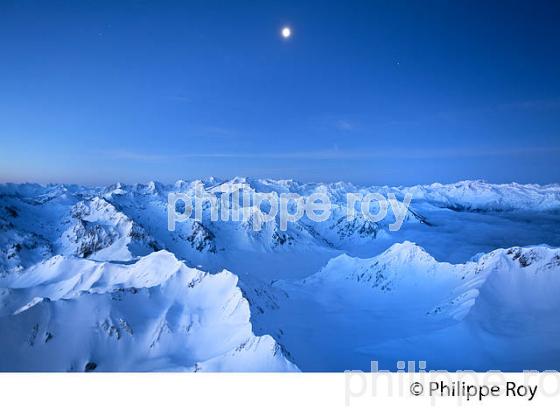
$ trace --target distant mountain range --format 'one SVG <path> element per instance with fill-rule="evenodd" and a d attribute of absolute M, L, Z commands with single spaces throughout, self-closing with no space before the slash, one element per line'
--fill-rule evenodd
<path fill-rule="evenodd" d="M 240 178 L 225 181 L 212 178 L 204 180 L 95 187 L 72 185 L 0 184 L 0 326 L 4 335 L 0 343 L 0 371 L 158 371 L 340 371 L 348 369 L 369 369 L 370 360 L 378 360 L 393 371 L 397 360 L 424 360 L 440 369 L 560 369 L 560 352 L 553 341 L 560 336 L 560 249 L 560 185 L 489 184 L 479 181 L 399 187 L 359 187 L 348 183 L 302 184 L 294 181 Z M 334 208 L 328 220 L 320 223 L 303 218 L 282 231 L 277 220 L 267 222 L 256 232 L 249 221 L 211 221 L 208 209 L 201 220 L 190 219 L 177 225 L 175 232 L 167 230 L 167 195 L 172 192 L 219 194 L 234 191 L 292 193 L 306 196 L 319 192 L 328 195 Z M 389 231 L 390 217 L 374 223 L 361 216 L 351 221 L 345 217 L 346 193 L 393 193 L 399 200 L 409 193 L 413 199 L 401 231 Z"/>

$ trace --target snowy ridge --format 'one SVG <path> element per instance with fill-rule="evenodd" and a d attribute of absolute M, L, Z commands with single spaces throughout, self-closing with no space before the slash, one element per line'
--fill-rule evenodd
<path fill-rule="evenodd" d="M 297 371 L 296 367 L 285 358 L 279 345 L 269 336 L 255 336 L 252 332 L 249 307 L 237 285 L 237 277 L 226 270 L 213 275 L 187 267 L 169 252 L 161 251 L 149 255 L 130 265 L 90 261 L 78 258 L 57 256 L 35 266 L 24 274 L 3 280 L 0 292 L 0 325 L 4 335 L 0 345 L 0 370 L 79 371 L 136 371 L 159 370 L 212 371 Z"/>
<path fill-rule="evenodd" d="M 331 259 L 322 270 L 299 282 L 304 286 L 320 287 L 323 292 L 329 287 L 340 289 L 350 286 L 372 289 L 381 292 L 401 293 L 412 290 L 425 296 L 429 295 L 432 301 L 437 300 L 439 288 L 443 289 L 443 297 L 456 295 L 445 304 L 446 308 L 453 307 L 452 317 L 462 319 L 478 299 L 480 292 L 494 304 L 525 312 L 532 309 L 552 309 L 560 313 L 560 302 L 556 296 L 560 293 L 560 249 L 545 246 L 517 247 L 506 249 L 499 249 L 480 256 L 477 262 L 467 262 L 463 264 L 453 264 L 437 261 L 422 248 L 413 243 L 407 241 L 395 244 L 378 256 L 368 259 L 354 258 L 344 255 Z M 443 306 L 436 306 L 428 314 L 439 313 L 443 310 Z M 457 315 L 458 311 L 462 311 L 463 315 Z M 352 297 L 357 294 L 353 290 Z"/>
<path fill-rule="evenodd" d="M 61 247 L 66 250 L 65 254 L 69 253 L 81 257 L 90 257 L 96 260 L 118 260 L 125 261 L 133 259 L 132 250 L 135 255 L 143 255 L 159 249 L 158 242 L 148 235 L 141 226 L 137 224 L 104 199 L 99 197 L 94 197 L 90 200 L 79 202 L 71 208 L 72 225 L 63 233 L 61 240 Z"/>
<path fill-rule="evenodd" d="M 487 279 L 480 289 L 480 296 L 477 300 L 477 304 L 491 306 L 494 310 L 494 315 L 482 315 L 478 312 L 478 320 L 487 320 L 495 318 L 506 310 L 511 317 L 518 316 L 518 321 L 522 317 L 531 317 L 530 323 L 545 321 L 550 317 L 557 316 L 560 312 L 560 300 L 558 296 L 560 292 L 560 249 L 543 246 L 534 246 L 532 247 L 516 247 L 508 249 L 499 249 L 481 257 L 478 262 L 478 270 L 486 274 Z"/>
<path fill-rule="evenodd" d="M 411 297 L 420 299 L 418 303 L 410 306 L 410 310 L 416 310 L 415 314 L 422 312 L 427 315 L 444 314 L 458 320 L 462 319 L 469 311 L 478 295 L 477 289 L 486 279 L 486 274 L 473 262 L 456 265 L 436 260 L 422 248 L 411 242 L 406 241 L 393 245 L 380 255 L 368 259 L 354 258 L 344 255 L 331 259 L 321 271 L 301 281 L 302 286 L 309 287 L 325 295 L 332 292 L 342 299 L 349 297 L 352 304 L 359 304 L 365 306 L 369 304 L 388 303 Z"/>
<path fill-rule="evenodd" d="M 414 198 L 421 199 L 446 207 L 458 210 L 503 211 L 525 209 L 552 210 L 560 208 L 560 184 L 544 185 L 530 184 L 524 185 L 515 183 L 505 184 L 492 184 L 481 181 L 462 181 L 454 184 L 442 184 L 436 183 L 429 185 L 422 185 L 398 189 L 401 193 L 410 193 Z"/>
<path fill-rule="evenodd" d="M 280 330 L 266 329 L 289 346 L 294 359 L 307 371 L 321 365 L 301 346 L 289 343 L 300 338 L 301 327 L 284 325 L 278 312 L 299 304 L 305 307 L 297 312 L 308 321 L 321 320 L 324 331 L 317 339 L 329 338 L 324 351 L 334 355 L 336 351 L 355 352 L 343 358 L 343 365 L 355 361 L 357 366 L 375 358 L 388 367 L 405 357 L 417 360 L 427 360 L 434 368 L 479 370 L 493 368 L 506 370 L 525 369 L 555 369 L 560 363 L 560 354 L 554 341 L 560 336 L 560 325 L 556 319 L 560 314 L 560 249 L 545 246 L 517 247 L 496 250 L 481 256 L 477 261 L 455 264 L 437 261 L 420 247 L 408 241 L 394 245 L 376 257 L 364 259 L 342 255 L 332 259 L 319 272 L 294 284 L 279 282 L 274 285 L 289 295 L 279 300 L 280 306 L 265 312 L 259 322 L 273 322 Z M 470 353 L 465 356 L 456 355 L 457 349 Z M 334 359 L 331 366 L 341 366 Z"/>

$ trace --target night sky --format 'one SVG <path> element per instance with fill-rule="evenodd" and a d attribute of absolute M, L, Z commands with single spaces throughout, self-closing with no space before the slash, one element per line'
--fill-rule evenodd
<path fill-rule="evenodd" d="M 493 182 L 560 183 L 560 1 L 232 1 L 0 1 L 0 181 L 63 182 L 98 184 L 125 182 L 243 176 L 329 182 L 343 180 L 364 184 L 412 184 L 477 179 Z M 280 35 L 284 25 L 292 28 L 292 36 L 286 40 Z"/>

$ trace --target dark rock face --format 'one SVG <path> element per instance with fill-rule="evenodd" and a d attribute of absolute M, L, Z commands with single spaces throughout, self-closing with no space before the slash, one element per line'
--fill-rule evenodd
<path fill-rule="evenodd" d="M 86 372 L 94 372 L 97 367 L 97 363 L 93 362 L 87 362 L 84 368 L 85 373 Z"/>
<path fill-rule="evenodd" d="M 285 232 L 278 231 L 274 231 L 272 235 L 273 244 L 277 246 L 286 245 L 291 245 L 294 243 L 294 239 L 292 236 Z"/>
<path fill-rule="evenodd" d="M 75 238 L 79 239 L 76 252 L 76 256 L 86 258 L 90 256 L 94 253 L 111 245 L 117 238 L 114 232 L 111 232 L 108 228 L 98 224 L 90 223 L 86 221 L 79 220 L 73 229 L 73 233 Z"/>
<path fill-rule="evenodd" d="M 341 217 L 330 227 L 336 231 L 340 239 L 349 239 L 355 235 L 361 238 L 372 237 L 370 238 L 375 238 L 379 230 L 378 225 L 374 222 L 362 219 L 356 218 L 352 220 L 349 220 L 345 217 Z"/>
<path fill-rule="evenodd" d="M 9 216 L 13 218 L 15 218 L 19 215 L 16 208 L 11 206 L 6 206 L 5 209 Z"/>
<path fill-rule="evenodd" d="M 521 267 L 527 267 L 531 265 L 535 261 L 537 257 L 534 252 L 530 251 L 523 252 L 523 249 L 519 248 L 512 248 L 507 251 L 507 254 L 512 256 L 512 260 L 517 260 Z"/>
<path fill-rule="evenodd" d="M 211 253 L 216 253 L 215 235 L 199 221 L 194 221 L 192 225 L 192 232 L 186 239 L 191 245 L 195 249 L 200 252 L 207 251 Z"/>

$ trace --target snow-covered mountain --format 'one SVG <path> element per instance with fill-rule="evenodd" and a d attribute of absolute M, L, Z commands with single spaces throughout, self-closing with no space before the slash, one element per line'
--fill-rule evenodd
<path fill-rule="evenodd" d="M 297 367 L 284 357 L 281 347 L 269 336 L 255 336 L 252 331 L 249 307 L 237 285 L 237 277 L 226 270 L 212 275 L 186 266 L 167 251 L 158 251 L 144 257 L 130 265 L 97 262 L 73 257 L 55 256 L 30 268 L 25 274 L 12 276 L 0 282 L 0 327 L 4 333 L 0 345 L 0 370 L 67 371 L 148 371 L 152 370 L 211 371 L 296 371 Z"/>
<path fill-rule="evenodd" d="M 435 225 L 446 224 L 441 218 L 457 220 L 465 217 L 456 215 L 456 211 L 484 211 L 491 217 L 497 213 L 509 215 L 516 211 L 557 215 L 560 209 L 560 185 L 493 185 L 478 181 L 469 181 L 448 185 L 437 184 L 407 188 L 373 187 L 358 187 L 345 183 L 319 184 L 302 184 L 292 181 L 257 180 L 245 178 L 235 178 L 226 182 L 211 178 L 204 181 L 180 181 L 170 185 L 154 182 L 132 185 L 117 184 L 107 187 L 86 187 L 65 185 L 9 184 L 0 185 L 0 255 L 2 274 L 15 270 L 21 270 L 51 255 L 72 255 L 98 260 L 128 260 L 165 248 L 194 265 L 205 264 L 228 252 L 245 251 L 269 252 L 304 248 L 332 252 L 358 252 L 362 248 L 369 249 L 360 256 L 371 255 L 371 246 L 381 251 L 397 240 L 410 239 L 405 235 L 391 234 L 387 225 L 395 220 L 390 215 L 381 222 L 371 222 L 358 214 L 355 220 L 345 218 L 346 193 L 393 193 L 400 199 L 411 193 L 413 200 L 402 231 L 414 231 L 411 239 L 421 243 L 417 233 L 431 235 Z M 288 226 L 285 232 L 278 229 L 278 220 L 265 223 L 261 231 L 254 231 L 251 221 L 211 221 L 208 209 L 203 215 L 203 221 L 190 220 L 179 225 L 174 233 L 167 230 L 167 197 L 169 192 L 217 194 L 233 190 L 245 190 L 249 192 L 290 192 L 307 196 L 316 193 L 326 193 L 333 205 L 333 212 L 328 221 L 318 223 L 305 218 Z M 214 269 L 221 267 L 210 263 L 208 267 Z M 482 250 L 487 251 L 499 246 L 492 246 Z M 531 242 L 510 245 L 524 245 L 536 242 Z M 551 242 L 548 237 L 542 242 Z M 424 244 L 431 251 L 437 251 Z"/>
<path fill-rule="evenodd" d="M 294 181 L 238 178 L 226 181 L 210 178 L 205 180 L 92 187 L 72 185 L 0 184 L 0 328 L 5 336 L 0 343 L 0 370 L 245 370 L 272 371 L 368 369 L 370 360 L 382 360 L 391 370 L 397 360 L 427 360 L 440 368 L 489 369 L 560 368 L 560 355 L 551 341 L 560 334 L 555 318 L 560 312 L 559 295 L 560 185 L 495 185 L 477 181 L 407 187 L 358 187 L 348 183 L 302 184 Z M 168 231 L 167 206 L 169 192 L 221 196 L 232 192 L 267 193 L 326 194 L 333 205 L 329 220 L 317 223 L 305 217 L 281 231 L 279 218 L 265 222 L 255 231 L 257 212 L 248 204 L 248 221 L 212 220 L 206 207 L 201 221 L 190 218 Z M 396 219 L 391 213 L 382 221 L 372 222 L 360 215 L 352 221 L 345 217 L 346 194 L 394 194 L 400 201 L 409 193 L 413 198 L 401 229 L 393 233 L 388 226 Z M 459 357 L 451 351 L 454 344 L 469 353 Z"/>
<path fill-rule="evenodd" d="M 268 289 L 249 296 L 249 300 L 263 311 L 255 317 L 258 326 L 289 348 L 293 358 L 303 370 L 333 369 L 342 371 L 349 368 L 367 370 L 372 359 L 380 362 L 384 369 L 395 370 L 397 360 L 426 360 L 430 369 L 463 370 L 479 370 L 498 369 L 512 371 L 531 369 L 547 370 L 560 368 L 560 354 L 556 341 L 560 335 L 560 324 L 557 319 L 560 313 L 560 249 L 543 246 L 501 249 L 480 256 L 478 260 L 456 265 L 437 261 L 422 248 L 410 242 L 404 242 L 393 246 L 378 256 L 366 259 L 354 258 L 343 255 L 334 258 L 320 271 L 302 280 L 294 282 L 282 281 L 273 283 Z M 306 323 L 320 323 L 311 332 Z"/>
<path fill-rule="evenodd" d="M 455 184 L 440 184 L 422 185 L 398 189 L 403 193 L 410 193 L 418 200 L 422 199 L 447 208 L 459 210 L 492 211 L 523 210 L 558 210 L 560 203 L 559 188 L 558 184 L 542 186 L 533 184 L 525 185 L 515 183 L 507 184 L 490 184 L 483 181 L 462 181 Z"/>

